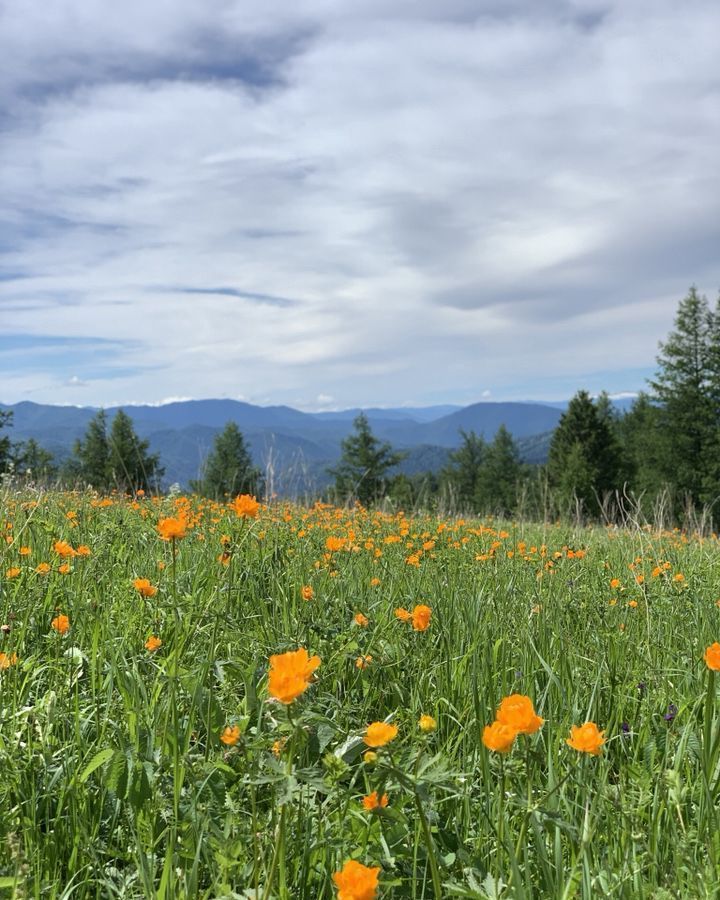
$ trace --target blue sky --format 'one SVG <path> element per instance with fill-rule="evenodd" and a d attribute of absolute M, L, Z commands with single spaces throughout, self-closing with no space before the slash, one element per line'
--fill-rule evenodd
<path fill-rule="evenodd" d="M 643 388 L 679 301 L 693 283 L 714 302 L 720 283 L 720 83 L 716 71 L 720 8 L 714 0 L 544 0 L 396 0 L 314 0 L 269 4 L 264 0 L 134 0 L 114 6 L 92 0 L 8 0 L 0 13 L 0 400 L 106 405 L 184 397 L 226 397 L 315 408 L 569 397 L 578 388 L 624 393 Z"/>

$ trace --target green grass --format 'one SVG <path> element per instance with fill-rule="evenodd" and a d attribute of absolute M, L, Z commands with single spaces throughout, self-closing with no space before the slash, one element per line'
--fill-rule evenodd
<path fill-rule="evenodd" d="M 157 519 L 177 512 L 172 501 L 122 500 L 100 507 L 88 494 L 4 495 L 0 514 L 5 541 L 0 551 L 0 619 L 11 627 L 0 648 L 19 659 L 0 673 L 0 897 L 231 897 L 306 900 L 337 896 L 332 877 L 350 857 L 380 869 L 380 898 L 714 898 L 720 891 L 720 721 L 715 683 L 702 658 L 705 648 L 720 637 L 718 543 L 673 533 L 393 518 L 371 513 L 275 506 L 245 521 L 228 509 L 193 500 L 192 529 L 174 545 L 158 538 Z M 514 692 L 530 695 L 545 724 L 534 737 L 519 736 L 510 755 L 490 753 L 481 738 L 501 699 Z M 323 660 L 309 689 L 289 707 L 270 699 L 267 686 L 268 657 L 302 646 Z M 598 758 L 566 746 L 571 726 L 588 720 L 605 730 L 606 742 Z M 366 764 L 362 736 L 368 723 L 388 718 L 399 727 L 398 737 Z M 423 602 L 433 608 L 429 630 L 417 633 L 393 613 Z M 64 575 L 52 544 L 59 539 L 90 547 L 91 555 L 72 558 Z M 378 814 L 364 811 L 361 798 L 374 790 L 389 795 L 388 807 Z M 144 576 L 159 588 L 156 597 L 142 598 L 132 583 Z M 238 725 L 243 736 L 231 747 L 218 739 L 226 726 Z M 437 719 L 437 730 L 426 735 L 417 727 L 421 713 Z M 63 636 L 49 624 L 61 612 L 72 626 Z M 326 551 L 327 536 L 347 538 L 341 551 Z M 223 534 L 228 537 L 229 564 L 218 562 Z M 154 653 L 143 646 L 152 633 L 163 641 Z M 405 560 L 432 539 L 415 566 Z M 302 585 L 313 586 L 313 600 L 302 600 Z M 373 657 L 365 670 L 355 666 L 360 655 Z M 357 611 L 369 618 L 366 628 L 354 623 Z M 52 564 L 46 575 L 34 571 L 41 561 Z"/>

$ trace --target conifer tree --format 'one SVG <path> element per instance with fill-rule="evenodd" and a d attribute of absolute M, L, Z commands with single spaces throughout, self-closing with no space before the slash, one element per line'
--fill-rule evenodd
<path fill-rule="evenodd" d="M 606 419 L 602 416 L 586 391 L 580 391 L 572 398 L 553 435 L 548 454 L 547 472 L 550 485 L 563 507 L 579 501 L 583 512 L 592 514 L 598 512 L 603 495 L 619 487 L 619 448 Z"/>
<path fill-rule="evenodd" d="M 9 436 L 0 434 L 0 474 L 4 473 L 9 467 L 11 460 L 11 451 L 12 445 Z M 12 423 L 13 414 L 11 410 L 0 410 L 0 433 L 5 428 L 10 427 Z"/>
<path fill-rule="evenodd" d="M 466 432 L 461 429 L 460 434 L 463 441 L 458 448 L 450 453 L 448 465 L 444 468 L 441 477 L 444 490 L 448 494 L 451 505 L 462 511 L 475 512 L 478 495 L 478 481 L 481 467 L 485 457 L 486 445 L 482 435 L 477 435 L 474 431 Z"/>
<path fill-rule="evenodd" d="M 57 468 L 54 463 L 52 454 L 38 444 L 34 438 L 31 438 L 16 447 L 16 469 L 21 476 L 36 482 L 47 482 L 53 479 L 57 474 Z"/>
<path fill-rule="evenodd" d="M 517 491 L 521 473 L 519 451 L 510 433 L 502 423 L 493 440 L 486 448 L 477 478 L 475 502 L 478 510 L 508 515 L 515 507 L 517 500 Z"/>
<path fill-rule="evenodd" d="M 121 409 L 115 414 L 108 438 L 109 455 L 108 466 L 111 484 L 121 492 L 134 493 L 140 490 L 147 491 L 156 486 L 164 471 L 160 464 L 158 455 L 149 453 L 149 442 L 139 438 L 134 429 L 132 419 Z"/>
<path fill-rule="evenodd" d="M 235 422 L 228 422 L 223 431 L 216 435 L 213 448 L 205 463 L 202 479 L 191 483 L 193 490 L 205 496 L 220 500 L 227 496 L 234 496 L 242 493 L 257 495 L 262 491 L 262 480 L 260 470 L 254 467 L 242 433 Z"/>
<path fill-rule="evenodd" d="M 365 506 L 369 506 L 381 498 L 385 492 L 388 482 L 388 473 L 403 460 L 405 454 L 394 452 L 389 443 L 379 441 L 372 431 L 368 420 L 364 413 L 360 413 L 353 422 L 354 431 L 341 443 L 342 453 L 338 466 L 327 470 L 335 478 L 335 491 L 339 499 L 345 501 L 355 498 Z"/>
<path fill-rule="evenodd" d="M 74 448 L 74 457 L 68 469 L 78 478 L 98 491 L 106 491 L 110 486 L 110 451 L 107 430 L 107 419 L 105 411 L 101 409 L 89 423 L 84 438 L 77 441 Z"/>
<path fill-rule="evenodd" d="M 660 344 L 657 374 L 650 384 L 661 411 L 659 418 L 660 457 L 663 479 L 674 485 L 680 497 L 698 505 L 716 499 L 718 484 L 707 476 L 716 466 L 718 417 L 713 395 L 715 388 L 712 372 L 720 349 L 715 346 L 717 327 L 710 312 L 707 300 L 693 286 L 678 307 L 673 330 L 665 341 Z"/>

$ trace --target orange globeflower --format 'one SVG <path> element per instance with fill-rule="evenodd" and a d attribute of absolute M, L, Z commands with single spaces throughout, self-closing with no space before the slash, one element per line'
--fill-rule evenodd
<path fill-rule="evenodd" d="M 394 611 L 396 618 L 401 621 L 406 622 L 410 621 L 412 618 L 412 614 L 407 609 L 403 608 L 396 608 Z"/>
<path fill-rule="evenodd" d="M 437 728 L 437 723 L 435 719 L 431 716 L 423 713 L 420 717 L 418 724 L 421 731 L 428 733 L 433 731 Z"/>
<path fill-rule="evenodd" d="M 234 725 L 232 726 L 227 726 L 221 734 L 220 737 L 221 742 L 228 746 L 232 746 L 238 743 L 241 735 L 239 725 Z"/>
<path fill-rule="evenodd" d="M 26 556 L 31 554 L 31 550 L 30 547 L 26 546 L 21 546 L 19 550 L 19 554 L 22 556 Z"/>
<path fill-rule="evenodd" d="M 429 606 L 423 604 L 415 606 L 412 612 L 412 626 L 415 631 L 424 631 L 429 627 L 432 611 Z"/>
<path fill-rule="evenodd" d="M 398 730 L 397 726 L 382 722 L 377 721 L 372 723 L 367 727 L 364 739 L 365 744 L 373 748 L 383 747 L 397 737 Z"/>
<path fill-rule="evenodd" d="M 77 554 L 69 543 L 63 540 L 58 540 L 53 545 L 54 552 L 63 558 L 73 557 Z"/>
<path fill-rule="evenodd" d="M 322 662 L 317 655 L 310 657 L 305 647 L 297 650 L 271 656 L 268 689 L 272 697 L 285 704 L 290 704 L 308 688 L 312 674 Z"/>
<path fill-rule="evenodd" d="M 532 701 L 529 697 L 519 694 L 512 694 L 502 700 L 496 715 L 497 721 L 513 729 L 519 734 L 531 735 L 537 732 L 544 723 L 544 719 L 536 715 Z"/>
<path fill-rule="evenodd" d="M 168 541 L 184 538 L 187 533 L 187 522 L 184 518 L 178 517 L 168 517 L 162 519 L 158 522 L 157 529 L 160 536 L 163 540 Z"/>
<path fill-rule="evenodd" d="M 720 671 L 720 643 L 715 642 L 705 650 L 704 659 L 708 668 L 713 671 Z"/>
<path fill-rule="evenodd" d="M 587 722 L 581 726 L 571 726 L 571 736 L 566 740 L 567 745 L 580 752 L 584 752 L 594 755 L 599 755 L 603 744 L 605 743 L 604 732 L 599 730 L 597 726 L 594 722 Z"/>
<path fill-rule="evenodd" d="M 357 658 L 356 661 L 356 667 L 359 669 L 364 669 L 368 667 L 372 661 L 373 657 L 370 655 L 365 655 Z"/>
<path fill-rule="evenodd" d="M 304 601 L 309 601 L 313 599 L 314 595 L 314 591 L 312 586 L 306 585 L 301 588 L 301 596 Z"/>
<path fill-rule="evenodd" d="M 154 652 L 162 646 L 162 640 L 152 634 L 145 643 L 145 648 L 150 652 Z"/>
<path fill-rule="evenodd" d="M 369 623 L 368 619 L 363 613 L 359 612 L 354 615 L 354 623 L 361 627 L 366 627 Z"/>
<path fill-rule="evenodd" d="M 381 867 L 368 867 L 354 860 L 347 860 L 340 871 L 333 873 L 333 880 L 338 890 L 337 900 L 376 900 L 379 887 L 378 880 Z"/>
<path fill-rule="evenodd" d="M 236 497 L 231 506 L 239 518 L 257 518 L 260 505 L 254 496 L 243 494 Z"/>
<path fill-rule="evenodd" d="M 505 724 L 496 720 L 492 724 L 484 728 L 482 737 L 483 745 L 493 752 L 506 753 L 512 749 L 517 733 L 514 729 Z"/>
<path fill-rule="evenodd" d="M 16 653 L 7 654 L 3 652 L 0 652 L 0 670 L 5 670 L 17 664 L 18 658 Z"/>
<path fill-rule="evenodd" d="M 5 575 L 7 579 L 11 579 L 16 577 L 21 574 L 21 569 L 18 567 L 11 567 L 7 569 Z"/>
<path fill-rule="evenodd" d="M 51 626 L 54 630 L 63 635 L 70 629 L 70 622 L 68 616 L 60 614 L 51 621 Z"/>
<path fill-rule="evenodd" d="M 152 597 L 156 595 L 158 589 L 152 585 L 148 578 L 137 578 L 133 581 L 133 585 L 143 597 Z"/>
<path fill-rule="evenodd" d="M 39 574 L 45 575 L 50 572 L 51 566 L 46 562 L 42 562 L 37 566 L 35 571 Z"/>
<path fill-rule="evenodd" d="M 363 808 L 367 811 L 373 811 L 378 809 L 387 807 L 389 800 L 387 794 L 378 795 L 377 791 L 374 791 L 362 798 L 362 802 Z"/>
<path fill-rule="evenodd" d="M 345 546 L 346 540 L 345 538 L 335 537 L 330 536 L 326 540 L 325 545 L 327 550 L 331 552 L 339 551 Z"/>
<path fill-rule="evenodd" d="M 78 556 L 84 556 L 86 557 L 91 555 L 91 549 L 86 545 L 79 545 L 75 551 Z"/>

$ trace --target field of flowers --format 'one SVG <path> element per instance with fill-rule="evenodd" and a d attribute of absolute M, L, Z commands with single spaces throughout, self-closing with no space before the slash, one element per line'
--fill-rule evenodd
<path fill-rule="evenodd" d="M 0 897 L 117 897 L 371 900 L 375 898 L 700 898 L 720 895 L 720 724 L 715 671 L 720 668 L 720 548 L 715 536 L 435 519 L 327 507 L 260 506 L 247 496 L 224 506 L 192 498 L 100 498 L 87 494 L 4 495 L 0 501 Z"/>

